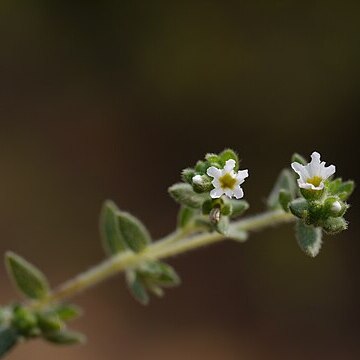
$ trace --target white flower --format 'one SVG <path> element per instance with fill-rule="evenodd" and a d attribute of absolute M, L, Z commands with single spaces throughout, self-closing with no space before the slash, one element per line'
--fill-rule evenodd
<path fill-rule="evenodd" d="M 240 199 L 244 196 L 244 192 L 240 186 L 245 180 L 248 176 L 248 170 L 241 170 L 236 173 L 234 169 L 236 162 L 232 159 L 227 160 L 223 169 L 219 169 L 213 166 L 209 167 L 207 170 L 207 174 L 211 177 L 213 177 L 212 184 L 214 188 L 210 193 L 211 198 L 220 198 L 224 194 L 230 198 L 235 197 L 236 199 Z"/>
<path fill-rule="evenodd" d="M 320 154 L 317 152 L 313 152 L 311 156 L 311 162 L 304 166 L 299 163 L 295 162 L 291 164 L 292 169 L 299 175 L 298 184 L 300 188 L 314 190 L 322 190 L 324 187 L 324 181 L 334 174 L 336 170 L 335 166 L 333 165 L 326 167 L 324 162 L 320 162 Z"/>

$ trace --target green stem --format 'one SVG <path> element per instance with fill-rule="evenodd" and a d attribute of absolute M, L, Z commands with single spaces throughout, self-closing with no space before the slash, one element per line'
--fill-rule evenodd
<path fill-rule="evenodd" d="M 29 304 L 29 308 L 43 308 L 53 303 L 60 302 L 65 300 L 131 267 L 135 267 L 145 261 L 166 258 L 183 253 L 224 240 L 227 237 L 216 232 L 189 235 L 188 231 L 183 232 L 179 230 L 152 244 L 143 251 L 139 253 L 127 251 L 108 259 L 85 272 L 66 282 L 53 291 L 46 299 L 39 301 L 35 301 Z M 263 228 L 293 221 L 293 216 L 281 210 L 275 210 L 234 222 L 229 226 L 233 229 L 248 231 L 255 231 Z"/>

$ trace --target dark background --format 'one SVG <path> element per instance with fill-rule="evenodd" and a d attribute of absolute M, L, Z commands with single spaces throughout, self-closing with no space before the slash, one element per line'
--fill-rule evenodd
<path fill-rule="evenodd" d="M 181 169 L 192 164 L 208 151 L 215 152 L 229 146 L 238 150 L 251 175 L 244 187 L 252 212 L 260 211 L 279 169 L 287 165 L 294 150 L 308 156 L 315 149 L 322 153 L 324 160 L 337 165 L 338 174 L 346 178 L 359 179 L 359 104 L 360 6 L 357 1 L 81 1 L 21 1 L 1 0 L 0 9 L 0 253 L 12 248 L 45 270 L 54 286 L 103 259 L 98 233 L 98 215 L 103 199 L 110 198 L 142 219 L 156 238 L 174 229 L 177 207 L 166 193 L 167 187 L 178 180 Z M 21 345 L 8 359 L 112 359 L 147 360 L 184 359 L 358 359 L 360 355 L 359 228 L 359 196 L 355 193 L 348 216 L 350 227 L 348 231 L 326 240 L 318 258 L 310 259 L 301 252 L 295 241 L 292 226 L 287 226 L 256 234 L 244 245 L 228 242 L 170 260 L 183 278 L 183 286 L 167 292 L 163 300 L 153 300 L 149 307 L 143 308 L 130 297 L 120 275 L 76 299 L 85 309 L 86 315 L 73 325 L 88 335 L 89 343 L 82 347 L 58 348 L 39 342 Z M 17 297 L 1 267 L 0 303 L 5 304 Z"/>

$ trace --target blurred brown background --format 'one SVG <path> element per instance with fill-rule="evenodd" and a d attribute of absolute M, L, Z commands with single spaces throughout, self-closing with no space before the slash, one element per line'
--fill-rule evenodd
<path fill-rule="evenodd" d="M 219 151 L 228 146 L 238 149 L 251 175 L 244 188 L 253 212 L 260 210 L 276 176 L 294 151 L 308 155 L 315 149 L 321 152 L 325 160 L 337 165 L 338 175 L 359 179 L 359 104 L 360 6 L 358 1 L 96 1 L 21 1 L 1 0 L 0 7 L 0 253 L 12 248 L 46 271 L 53 284 L 57 284 L 103 259 L 97 226 L 99 210 L 103 199 L 110 198 L 142 219 L 156 238 L 173 230 L 177 208 L 166 192 L 167 187 L 179 179 L 179 172 L 209 151 Z M 318 258 L 308 259 L 297 246 L 291 226 L 256 234 L 246 244 L 224 243 L 170 260 L 182 276 L 183 286 L 168 292 L 163 300 L 153 300 L 149 307 L 143 308 L 130 297 L 120 276 L 77 298 L 87 314 L 73 325 L 88 335 L 89 343 L 82 347 L 58 348 L 38 342 L 22 345 L 10 354 L 9 359 L 125 359 L 129 360 L 206 359 L 358 359 L 360 355 L 359 228 L 359 195 L 355 193 L 349 213 L 350 230 L 336 237 L 327 239 Z M 1 267 L 0 303 L 5 304 L 17 296 Z"/>

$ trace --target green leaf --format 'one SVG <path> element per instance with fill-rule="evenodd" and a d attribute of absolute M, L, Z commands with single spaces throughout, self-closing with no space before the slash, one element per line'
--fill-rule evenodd
<path fill-rule="evenodd" d="M 9 350 L 15 346 L 18 341 L 19 337 L 19 336 L 17 332 L 14 328 L 10 327 L 0 327 L 0 357 L 1 357 L 6 354 Z"/>
<path fill-rule="evenodd" d="M 165 263 L 158 261 L 150 261 L 141 265 L 138 270 L 141 278 L 152 284 L 153 284 L 165 287 L 171 287 L 178 286 L 181 282 L 180 278 L 174 269 L 169 265 Z"/>
<path fill-rule="evenodd" d="M 30 298 L 35 299 L 41 299 L 47 296 L 49 289 L 48 283 L 45 277 L 37 268 L 21 257 L 12 252 L 6 252 L 6 261 L 7 269 L 11 277 L 19 290 L 25 295 Z"/>
<path fill-rule="evenodd" d="M 182 205 L 192 208 L 197 209 L 201 207 L 205 199 L 207 198 L 202 194 L 195 193 L 191 185 L 183 183 L 178 183 L 173 185 L 168 190 L 173 199 Z"/>
<path fill-rule="evenodd" d="M 180 209 L 178 216 L 178 227 L 181 228 L 185 228 L 192 220 L 197 213 L 197 211 L 193 209 L 183 206 Z"/>
<path fill-rule="evenodd" d="M 53 313 L 39 313 L 37 317 L 38 321 L 39 328 L 41 329 L 43 333 L 47 334 L 48 333 L 53 333 L 58 332 L 64 327 L 64 323 L 60 320 L 59 316 Z"/>
<path fill-rule="evenodd" d="M 236 229 L 232 228 L 232 230 L 231 228 L 227 234 L 227 237 L 232 240 L 234 240 L 241 243 L 246 241 L 248 238 L 248 233 L 245 231 L 240 229 Z"/>
<path fill-rule="evenodd" d="M 55 344 L 62 345 L 70 345 L 81 344 L 85 343 L 86 339 L 86 337 L 82 334 L 78 332 L 67 330 L 62 330 L 60 331 L 56 331 L 45 334 L 44 338 L 48 341 Z"/>
<path fill-rule="evenodd" d="M 279 197 L 281 190 L 287 190 L 292 200 L 295 196 L 297 187 L 296 188 L 296 183 L 293 175 L 289 169 L 283 169 L 278 177 L 272 190 L 268 198 L 267 203 L 268 208 L 273 209 L 280 207 L 279 201 Z"/>
<path fill-rule="evenodd" d="M 239 158 L 237 154 L 231 149 L 226 149 L 220 153 L 219 156 L 222 168 L 224 166 L 225 166 L 226 161 L 230 159 L 231 159 L 235 160 L 236 164 L 234 169 L 236 172 L 239 168 Z"/>
<path fill-rule="evenodd" d="M 354 181 L 349 181 L 343 182 L 341 178 L 338 178 L 334 180 L 329 182 L 327 188 L 329 194 L 339 196 L 340 200 L 344 201 L 348 199 L 354 190 L 355 186 L 355 185 Z"/>
<path fill-rule="evenodd" d="M 148 305 L 150 299 L 142 280 L 137 272 L 133 270 L 128 270 L 126 273 L 126 281 L 129 289 L 134 298 L 143 305 Z"/>
<path fill-rule="evenodd" d="M 247 201 L 243 200 L 230 200 L 230 202 L 232 206 L 232 211 L 231 218 L 234 218 L 242 215 L 245 211 L 249 209 L 249 204 Z"/>
<path fill-rule="evenodd" d="M 304 157 L 297 153 L 294 153 L 292 156 L 291 160 L 292 162 L 296 162 L 302 165 L 306 165 L 308 163 Z"/>
<path fill-rule="evenodd" d="M 296 233 L 297 241 L 301 249 L 309 256 L 314 257 L 319 253 L 322 243 L 322 229 L 318 227 L 310 226 L 306 225 L 303 221 L 297 221 L 296 226 Z"/>
<path fill-rule="evenodd" d="M 221 216 L 220 220 L 215 225 L 215 230 L 221 234 L 226 235 L 228 235 L 229 223 L 229 217 L 225 216 Z"/>
<path fill-rule="evenodd" d="M 106 200 L 103 206 L 100 217 L 100 232 L 104 249 L 108 255 L 113 255 L 121 252 L 126 249 L 126 245 L 123 240 L 120 234 L 118 225 L 117 216 L 119 210 L 116 205 L 116 204 L 109 200 Z"/>
<path fill-rule="evenodd" d="M 119 232 L 123 242 L 132 250 L 135 252 L 141 252 L 151 242 L 151 238 L 149 233 L 145 226 L 135 217 L 130 214 L 126 212 L 118 212 L 117 217 L 119 229 Z"/>
<path fill-rule="evenodd" d="M 65 321 L 69 321 L 74 319 L 82 315 L 82 310 L 78 307 L 74 305 L 67 304 L 63 304 L 58 306 L 54 309 L 54 313 L 58 316 L 60 320 Z"/>
<path fill-rule="evenodd" d="M 279 193 L 279 203 L 284 211 L 288 212 L 289 210 L 289 205 L 291 201 L 293 198 L 289 191 L 284 189 L 281 189 Z"/>

